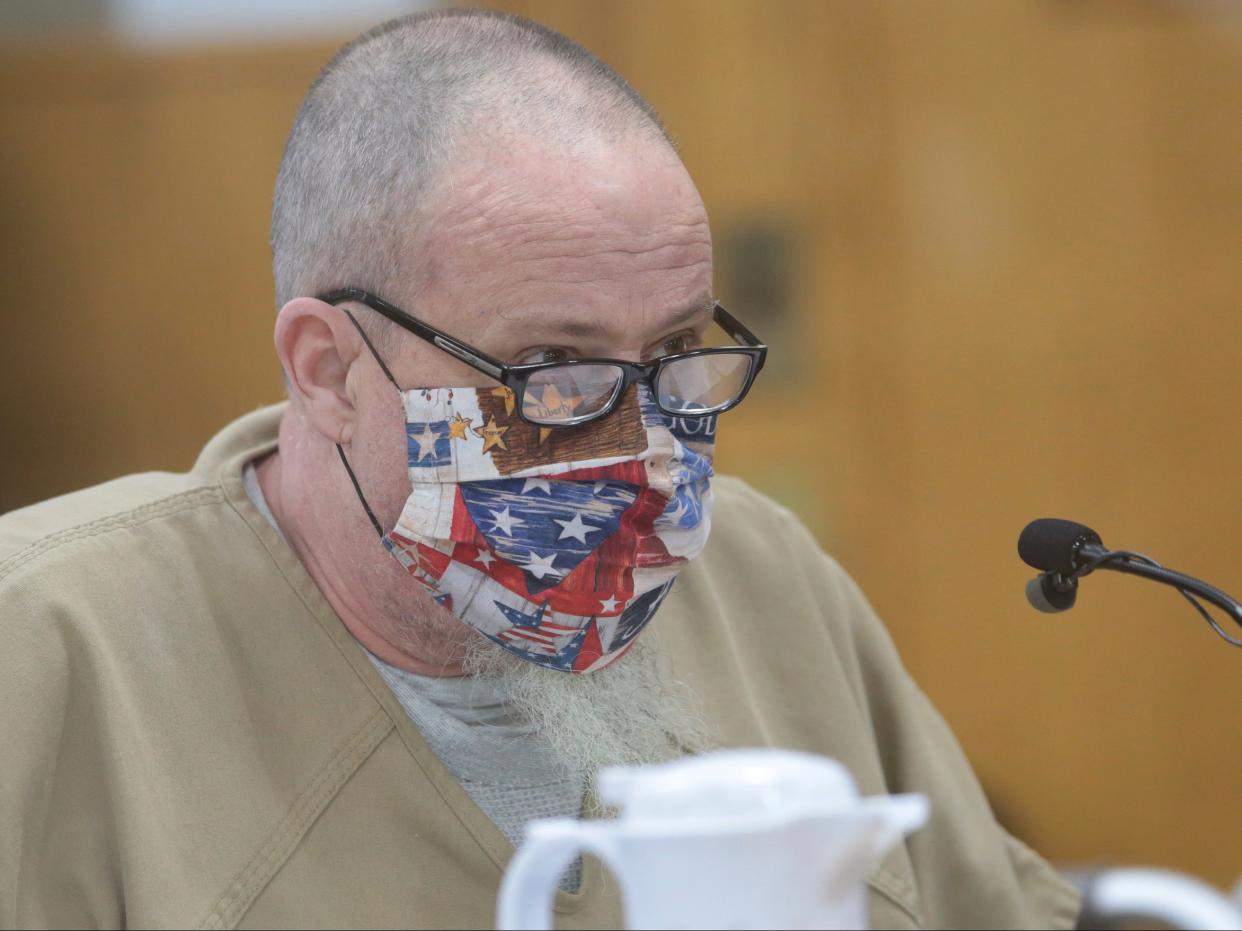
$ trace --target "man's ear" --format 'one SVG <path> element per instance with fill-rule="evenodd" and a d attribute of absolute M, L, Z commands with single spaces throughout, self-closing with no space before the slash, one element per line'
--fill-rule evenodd
<path fill-rule="evenodd" d="M 284 304 L 277 316 L 274 337 L 276 350 L 285 374 L 291 399 L 318 430 L 331 442 L 344 444 L 350 442 L 356 421 L 356 409 L 348 385 L 349 370 L 362 345 L 356 329 L 341 309 L 313 298 L 301 297 Z"/>

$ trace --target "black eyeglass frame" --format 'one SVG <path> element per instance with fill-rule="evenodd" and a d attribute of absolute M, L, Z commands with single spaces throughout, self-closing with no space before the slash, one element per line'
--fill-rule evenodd
<path fill-rule="evenodd" d="M 333 306 L 349 301 L 361 303 L 417 336 L 500 383 L 515 393 L 518 403 L 514 406 L 522 419 L 537 426 L 554 428 L 574 426 L 602 418 L 612 412 L 628 387 L 636 381 L 641 381 L 649 386 L 657 407 L 666 415 L 676 417 L 717 415 L 736 407 L 745 398 L 766 360 L 767 346 L 718 302 L 713 305 L 713 319 L 739 346 L 702 348 L 664 356 L 647 363 L 601 358 L 509 365 L 418 319 L 396 306 L 362 289 L 340 288 L 321 294 L 318 299 Z M 600 410 L 569 420 L 545 423 L 526 416 L 522 402 L 530 377 L 541 370 L 578 365 L 608 365 L 621 368 L 623 376 L 612 397 Z M 660 404 L 656 384 L 661 369 L 673 362 L 692 357 L 725 353 L 749 355 L 751 360 L 746 380 L 737 396 L 725 405 L 707 410 L 691 412 L 667 409 Z M 396 384 L 390 371 L 377 355 L 385 374 Z"/>

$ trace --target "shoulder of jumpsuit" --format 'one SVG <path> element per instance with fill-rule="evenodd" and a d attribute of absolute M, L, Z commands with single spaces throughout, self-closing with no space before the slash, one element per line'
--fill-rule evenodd
<path fill-rule="evenodd" d="M 152 472 L 127 476 L 0 515 L 0 635 L 6 647 L 0 654 L 31 665 L 41 656 L 78 678 L 101 688 L 134 676 L 126 690 L 171 710 L 174 705 L 199 701 L 216 690 L 209 677 L 245 675 L 250 699 L 280 687 L 279 674 L 292 671 L 294 656 L 327 677 L 314 691 L 323 693 L 331 682 L 369 696 L 327 630 L 335 616 L 290 548 L 251 503 L 244 490 L 241 471 L 247 462 L 274 449 L 283 404 L 257 410 L 229 424 L 206 445 L 192 469 L 184 473 Z M 376 704 L 369 699 L 351 706 L 373 712 Z"/>
<path fill-rule="evenodd" d="M 837 651 L 850 652 L 860 648 L 859 637 L 866 639 L 872 628 L 882 628 L 861 591 L 841 565 L 824 551 L 812 533 L 790 509 L 776 502 L 736 476 L 718 475 L 712 481 L 711 529 L 705 550 L 678 578 L 665 608 L 689 615 L 689 624 L 725 624 L 736 629 L 730 636 L 766 638 L 777 632 L 785 636 L 806 633 L 818 639 L 828 637 Z"/>
<path fill-rule="evenodd" d="M 0 583 L 20 565 L 38 564 L 69 544 L 104 537 L 111 548 L 117 544 L 118 536 L 107 537 L 110 531 L 159 522 L 170 515 L 225 501 L 221 470 L 242 451 L 254 449 L 256 457 L 275 448 L 278 425 L 287 403 L 262 407 L 225 425 L 205 446 L 188 472 L 152 471 L 128 475 L 38 502 L 0 515 Z"/>
<path fill-rule="evenodd" d="M 247 498 L 241 476 L 246 463 L 275 448 L 279 406 L 235 420 L 210 442 L 190 472 L 132 475 L 0 517 L 0 733 L 5 734 L 6 780 L 0 780 L 0 828 L 37 823 L 50 862 L 28 885 L 54 889 L 69 874 L 87 887 L 110 890 L 144 925 L 185 926 L 247 899 L 280 865 L 300 836 L 394 726 L 355 667 L 335 616 L 293 552 Z M 158 859 L 161 869 L 124 871 L 118 885 L 113 857 Z"/>

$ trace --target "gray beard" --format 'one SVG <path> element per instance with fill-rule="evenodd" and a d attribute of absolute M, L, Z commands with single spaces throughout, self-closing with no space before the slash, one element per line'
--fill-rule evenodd
<path fill-rule="evenodd" d="M 585 774 L 592 784 L 600 769 L 608 766 L 652 764 L 708 749 L 713 745 L 696 697 L 687 685 L 674 677 L 650 630 L 633 643 L 628 652 L 605 669 L 583 674 L 571 674 L 542 667 L 512 654 L 480 636 L 471 637 L 466 650 L 465 675 L 497 681 L 512 711 L 533 729 L 533 736 L 545 743 L 566 773 Z"/>

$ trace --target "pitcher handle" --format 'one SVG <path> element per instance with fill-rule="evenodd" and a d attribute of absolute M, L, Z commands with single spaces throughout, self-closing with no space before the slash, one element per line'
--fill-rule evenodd
<path fill-rule="evenodd" d="M 612 838 L 595 826 L 568 819 L 555 819 L 535 822 L 528 827 L 526 839 L 510 862 L 499 891 L 497 921 L 498 931 L 551 931 L 553 906 L 557 882 L 561 874 L 579 852 L 590 853 L 597 857 L 620 879 L 619 853 Z"/>

